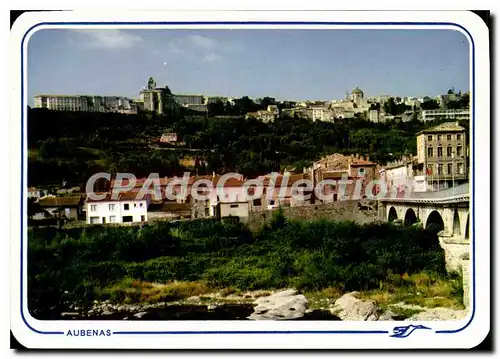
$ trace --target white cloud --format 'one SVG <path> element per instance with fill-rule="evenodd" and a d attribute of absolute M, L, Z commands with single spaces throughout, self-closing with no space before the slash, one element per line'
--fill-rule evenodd
<path fill-rule="evenodd" d="M 118 50 L 131 48 L 144 40 L 140 36 L 119 30 L 113 29 L 105 29 L 101 30 L 74 30 L 83 36 L 83 40 L 77 42 L 86 48 L 95 49 Z"/>
<path fill-rule="evenodd" d="M 212 52 L 213 53 L 209 53 L 204 56 L 203 59 L 204 62 L 213 62 L 220 58 L 220 56 Z"/>
<path fill-rule="evenodd" d="M 188 37 L 188 41 L 194 45 L 200 47 L 210 49 L 216 48 L 218 44 L 217 41 L 210 38 L 199 35 L 191 35 Z"/>
<path fill-rule="evenodd" d="M 176 55 L 180 55 L 191 58 L 199 59 L 203 62 L 213 62 L 222 60 L 230 53 L 241 52 L 243 48 L 242 44 L 235 42 L 222 41 L 209 37 L 195 34 L 177 38 L 171 39 L 168 44 L 167 49 L 168 53 Z"/>

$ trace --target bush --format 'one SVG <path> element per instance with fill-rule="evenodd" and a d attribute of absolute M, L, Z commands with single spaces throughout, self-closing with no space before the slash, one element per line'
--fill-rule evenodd
<path fill-rule="evenodd" d="M 29 231 L 28 262 L 29 307 L 41 311 L 48 311 L 51 307 L 60 306 L 63 297 L 70 301 L 89 302 L 105 288 L 126 278 L 153 283 L 165 283 L 175 281 L 190 282 L 204 280 L 212 287 L 232 287 L 239 290 L 280 288 L 291 286 L 307 290 L 320 290 L 331 286 L 346 290 L 363 290 L 380 288 L 385 285 L 403 286 L 408 285 L 403 276 L 425 271 L 442 278 L 446 278 L 443 251 L 440 247 L 435 232 L 414 228 L 396 227 L 390 224 L 372 224 L 360 225 L 353 222 L 312 221 L 300 222 L 286 219 L 281 211 L 277 211 L 270 222 L 256 234 L 252 234 L 244 224 L 234 221 L 201 220 L 173 223 L 159 222 L 141 227 L 92 227 L 81 229 L 36 228 Z M 458 290 L 442 287 L 444 292 L 459 296 Z"/>

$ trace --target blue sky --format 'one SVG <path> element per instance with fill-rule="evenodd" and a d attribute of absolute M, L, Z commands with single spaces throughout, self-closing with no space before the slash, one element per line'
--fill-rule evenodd
<path fill-rule="evenodd" d="M 452 88 L 469 91 L 469 44 L 463 34 L 450 30 L 64 30 L 46 29 L 35 33 L 30 40 L 28 54 L 28 94 L 32 105 L 34 94 L 94 94 L 136 97 L 151 75 L 159 87 L 167 84 L 174 93 L 187 93 L 238 97 L 246 95 L 253 97 L 273 96 L 279 99 L 303 100 L 310 99 L 328 100 L 341 98 L 357 85 L 364 90 L 365 95 L 436 96 Z"/>

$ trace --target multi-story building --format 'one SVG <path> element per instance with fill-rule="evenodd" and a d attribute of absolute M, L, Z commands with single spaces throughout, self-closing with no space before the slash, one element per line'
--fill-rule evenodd
<path fill-rule="evenodd" d="M 167 112 L 173 111 L 177 109 L 178 105 L 170 91 L 168 87 L 162 88 L 157 88 L 156 83 L 153 78 L 150 78 L 148 82 L 147 88 L 142 90 L 140 94 L 140 97 L 144 104 L 144 110 L 151 112 L 155 112 L 159 114 L 163 114 Z"/>
<path fill-rule="evenodd" d="M 333 119 L 333 111 L 332 111 L 327 107 L 312 107 L 311 110 L 311 117 L 313 122 L 320 121 L 332 121 Z"/>
<path fill-rule="evenodd" d="M 149 199 L 143 198 L 139 199 L 136 192 L 129 192 L 127 193 L 121 193 L 118 197 L 118 199 L 113 199 L 111 194 L 107 193 L 103 199 L 95 200 L 88 198 L 86 202 L 86 215 L 88 224 L 124 223 L 148 222 L 147 210 Z"/>
<path fill-rule="evenodd" d="M 174 94 L 173 97 L 178 104 L 182 106 L 189 105 L 202 105 L 206 103 L 206 98 L 202 95 L 182 94 Z"/>
<path fill-rule="evenodd" d="M 454 122 L 447 122 L 435 127 L 417 133 L 417 158 L 418 168 L 415 177 L 423 176 L 427 185 L 427 190 L 438 190 L 447 188 L 464 182 L 468 180 L 468 149 L 465 129 Z"/>
<path fill-rule="evenodd" d="M 106 96 L 84 95 L 36 95 L 34 98 L 34 108 L 45 108 L 57 111 L 73 111 L 96 112 L 116 112 L 133 113 L 137 111 L 137 107 L 134 108 L 133 101 L 125 97 L 117 96 Z"/>
<path fill-rule="evenodd" d="M 470 109 L 438 109 L 436 110 L 422 110 L 422 121 L 427 122 L 425 121 L 440 120 L 444 119 L 447 120 L 465 120 L 470 121 Z"/>
<path fill-rule="evenodd" d="M 104 100 L 102 96 L 60 95 L 36 95 L 34 98 L 34 108 L 45 108 L 57 111 L 76 111 L 99 112 L 104 112 L 105 110 Z"/>

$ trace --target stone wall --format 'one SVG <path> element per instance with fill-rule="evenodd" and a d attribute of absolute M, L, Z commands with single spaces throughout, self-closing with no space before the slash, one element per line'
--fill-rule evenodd
<path fill-rule="evenodd" d="M 376 203 L 372 206 L 366 206 L 370 204 L 357 201 L 337 201 L 337 202 L 317 204 L 310 204 L 302 206 L 288 207 L 282 207 L 285 217 L 290 219 L 303 220 L 317 220 L 321 219 L 336 220 L 351 220 L 360 223 L 369 223 L 378 220 Z M 250 212 L 248 219 L 249 228 L 256 229 L 271 219 L 276 210 L 260 211 Z"/>
<path fill-rule="evenodd" d="M 469 253 L 470 248 L 470 244 L 468 240 L 463 239 L 450 236 L 445 236 L 445 233 L 439 232 L 439 238 L 440 246 L 444 249 L 445 253 L 446 268 L 448 272 L 453 272 L 460 273 L 462 269 L 463 256 Z"/>
<path fill-rule="evenodd" d="M 470 307 L 470 263 L 469 256 L 465 255 L 462 261 L 462 271 L 463 293 L 463 303 L 466 309 Z"/>

